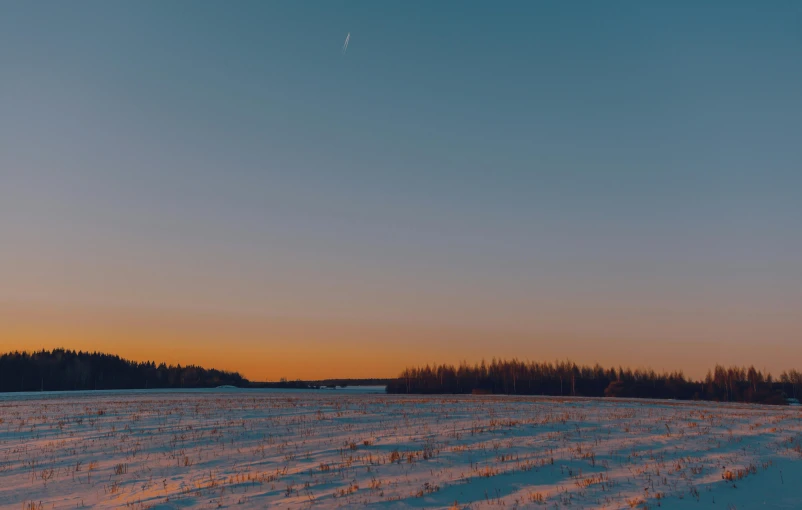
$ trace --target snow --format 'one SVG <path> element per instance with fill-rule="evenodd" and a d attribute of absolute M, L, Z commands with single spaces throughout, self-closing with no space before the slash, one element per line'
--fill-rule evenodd
<path fill-rule="evenodd" d="M 669 401 L 495 396 L 411 396 L 378 394 L 376 388 L 339 390 L 174 390 L 0 394 L 0 506 L 4 508 L 267 508 L 545 508 L 802 508 L 802 408 Z"/>

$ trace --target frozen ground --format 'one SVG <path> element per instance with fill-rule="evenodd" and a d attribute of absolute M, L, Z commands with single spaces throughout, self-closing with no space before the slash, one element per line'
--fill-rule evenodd
<path fill-rule="evenodd" d="M 80 508 L 364 508 L 691 508 L 802 508 L 802 409 L 723 404 L 485 396 L 410 397 L 342 391 L 268 391 L 222 390 L 173 392 L 116 392 L 0 395 L 0 507 L 21 509 Z"/>

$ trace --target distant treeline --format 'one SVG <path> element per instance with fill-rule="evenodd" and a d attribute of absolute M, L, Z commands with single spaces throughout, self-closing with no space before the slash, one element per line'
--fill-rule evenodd
<path fill-rule="evenodd" d="M 309 383 L 321 387 L 331 387 L 366 386 L 385 386 L 394 380 L 391 378 L 363 378 L 361 379 L 328 379 L 313 381 L 309 381 Z"/>
<path fill-rule="evenodd" d="M 387 386 L 387 393 L 446 394 L 491 393 L 529 395 L 645 398 L 786 404 L 788 398 L 798 398 L 802 391 L 802 373 L 795 370 L 783 372 L 778 379 L 753 368 L 715 366 L 702 382 L 686 378 L 681 371 L 658 373 L 652 370 L 606 369 L 600 366 L 580 366 L 571 362 L 547 363 L 493 360 L 489 363 L 430 366 L 419 368 L 409 368 Z"/>
<path fill-rule="evenodd" d="M 335 379 L 313 380 L 303 381 L 305 380 L 297 380 L 291 381 L 283 379 L 277 382 L 250 382 L 248 387 L 255 388 L 270 388 L 293 389 L 311 389 L 330 388 L 354 386 L 385 386 L 391 383 L 394 379 L 384 378 L 370 378 L 366 379 Z"/>
<path fill-rule="evenodd" d="M 205 368 L 192 365 L 187 366 L 158 364 L 151 362 L 136 362 L 127 360 L 115 355 L 93 352 L 84 352 L 60 349 L 50 351 L 44 350 L 36 352 L 13 352 L 0 355 L 0 392 L 130 389 L 159 388 L 206 388 L 224 385 L 246 386 L 249 382 L 238 373 Z"/>

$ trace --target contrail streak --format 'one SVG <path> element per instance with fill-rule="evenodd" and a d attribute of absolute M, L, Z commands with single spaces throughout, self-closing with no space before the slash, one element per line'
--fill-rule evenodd
<path fill-rule="evenodd" d="M 350 38 L 350 32 L 349 32 L 346 37 L 342 48 L 342 54 L 345 55 L 346 53 Z"/>

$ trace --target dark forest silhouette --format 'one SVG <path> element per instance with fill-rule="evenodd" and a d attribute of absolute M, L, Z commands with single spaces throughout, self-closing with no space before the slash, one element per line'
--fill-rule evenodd
<path fill-rule="evenodd" d="M 493 359 L 490 363 L 430 366 L 405 369 L 399 377 L 387 386 L 387 393 L 444 394 L 492 393 L 526 395 L 645 398 L 786 404 L 789 398 L 797 398 L 802 392 L 802 373 L 795 370 L 784 372 L 776 379 L 753 368 L 715 366 L 702 381 L 694 381 L 685 377 L 682 372 L 657 373 L 653 370 L 605 369 L 599 365 L 591 366 L 580 366 L 569 361 L 552 363 L 522 362 L 517 360 L 505 361 Z"/>
<path fill-rule="evenodd" d="M 312 389 L 324 387 L 371 384 L 386 384 L 387 393 L 444 394 L 495 393 L 500 394 L 669 399 L 786 404 L 789 398 L 802 397 L 802 372 L 791 370 L 783 373 L 777 379 L 754 368 L 716 366 L 701 382 L 686 378 L 682 372 L 657 372 L 650 370 L 581 366 L 569 361 L 552 363 L 493 360 L 489 363 L 432 366 L 408 368 L 396 379 L 349 379 L 310 381 L 251 382 L 238 373 L 195 366 L 156 364 L 152 361 L 134 362 L 112 354 L 57 349 L 32 352 L 13 352 L 0 355 L 0 392 L 180 388 L 212 388 L 225 385 L 256 388 Z"/>
<path fill-rule="evenodd" d="M 0 392 L 129 389 L 158 388 L 206 388 L 224 385 L 244 386 L 249 382 L 238 373 L 205 368 L 192 365 L 187 366 L 159 364 L 152 362 L 136 362 L 127 360 L 115 355 L 93 352 L 79 352 L 62 349 L 57 349 L 50 351 L 45 350 L 34 352 L 13 352 L 0 355 Z"/>
<path fill-rule="evenodd" d="M 0 355 L 0 392 L 135 389 L 212 388 L 219 386 L 233 386 L 244 388 L 310 389 L 370 385 L 387 385 L 392 379 L 331 379 L 315 381 L 285 380 L 270 382 L 252 382 L 236 372 L 208 369 L 193 365 L 188 366 L 159 364 L 152 362 L 134 362 L 112 354 L 56 349 L 51 351 L 22 352 L 16 351 Z"/>

